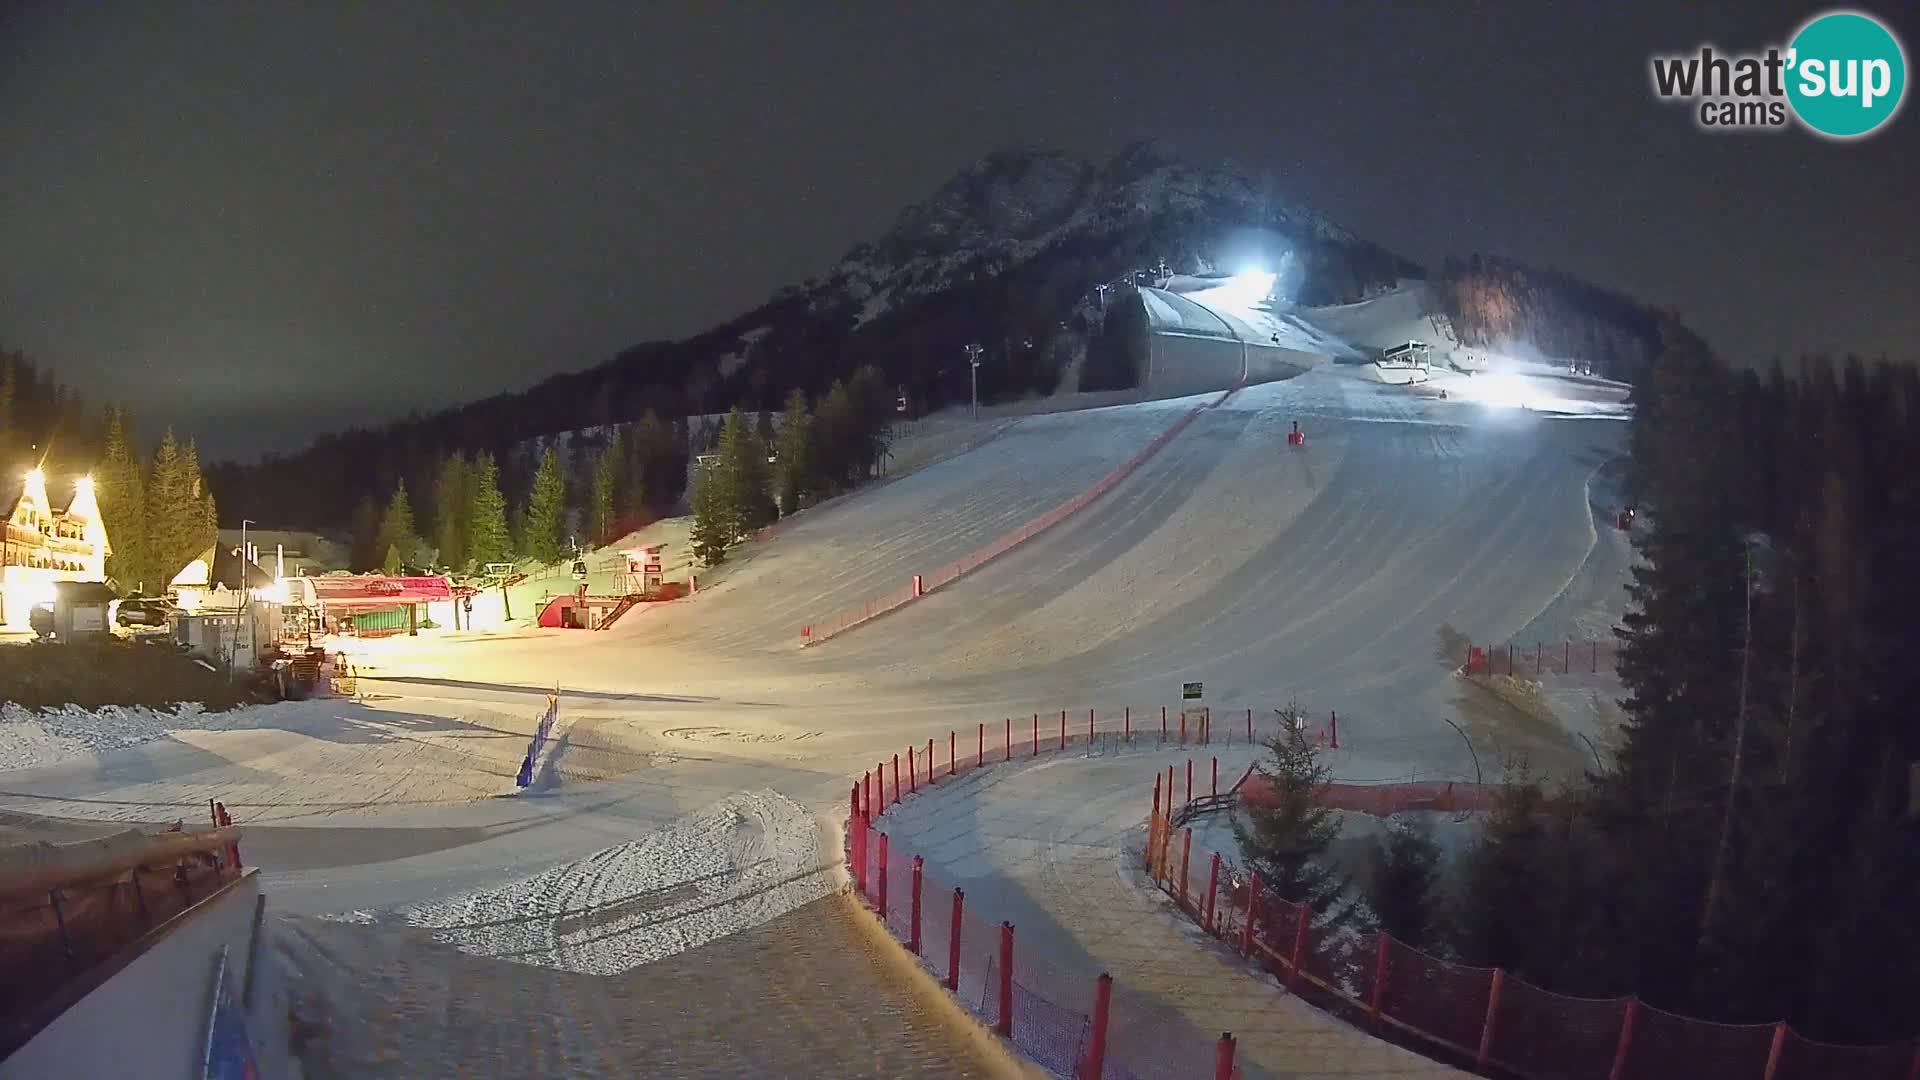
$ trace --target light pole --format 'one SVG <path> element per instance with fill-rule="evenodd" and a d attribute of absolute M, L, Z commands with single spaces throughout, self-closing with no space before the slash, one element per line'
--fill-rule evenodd
<path fill-rule="evenodd" d="M 964 348 L 969 360 L 971 372 L 971 386 L 972 394 L 971 417 L 977 420 L 978 408 L 977 374 L 984 348 L 976 343 L 970 343 Z"/>
<path fill-rule="evenodd" d="M 249 572 L 251 561 L 248 556 L 247 527 L 256 522 L 243 518 L 241 526 L 240 565 L 240 586 L 249 632 L 249 663 L 257 666 L 257 643 L 255 613 L 251 591 L 251 576 Z"/>

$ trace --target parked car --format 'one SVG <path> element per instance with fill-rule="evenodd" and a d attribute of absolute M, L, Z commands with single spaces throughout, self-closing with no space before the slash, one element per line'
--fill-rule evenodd
<path fill-rule="evenodd" d="M 132 597 L 120 601 L 116 621 L 120 627 L 131 629 L 163 629 L 167 627 L 176 608 L 173 603 L 165 598 Z"/>

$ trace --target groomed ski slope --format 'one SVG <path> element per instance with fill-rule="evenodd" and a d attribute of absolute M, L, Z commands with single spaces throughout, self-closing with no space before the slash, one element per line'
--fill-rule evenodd
<path fill-rule="evenodd" d="M 1589 625 L 1624 573 L 1623 538 L 1593 525 L 1593 477 L 1625 435 L 1618 419 L 1567 419 L 1425 398 L 1324 365 L 1296 379 L 1246 388 L 1197 420 L 1106 497 L 1007 555 L 914 604 L 813 649 L 798 648 L 799 627 L 967 553 L 1088 487 L 1202 399 L 1169 400 L 988 420 L 990 437 L 888 483 L 805 512 L 772 541 L 748 547 L 692 599 L 634 613 L 609 632 L 542 630 L 396 641 L 360 655 L 362 701 L 267 715 L 236 731 L 191 731 L 0 775 L 0 806 L 13 811 L 153 821 L 204 815 L 206 797 L 224 798 L 243 822 L 279 821 L 250 840 L 278 910 L 323 913 L 430 903 L 574 863 L 697 816 L 735 793 L 763 790 L 828 823 L 844 815 L 848 780 L 915 741 L 1030 711 L 1175 704 L 1181 681 L 1204 680 L 1210 702 L 1266 708 L 1296 697 L 1315 712 L 1338 708 L 1350 778 L 1471 776 L 1473 761 L 1442 715 L 1466 725 L 1490 766 L 1504 747 L 1530 752 L 1538 769 L 1577 768 L 1587 760 L 1569 732 L 1467 700 L 1440 648 L 1444 626 L 1477 640 L 1498 640 L 1532 627 Z M 547 788 L 529 799 L 501 799 L 546 692 L 563 688 L 560 750 Z M 775 1039 L 753 1019 L 764 1007 L 789 1011 L 749 969 L 726 987 L 740 1038 Z M 470 1009 L 511 1013 L 522 1005 L 505 988 L 496 1001 L 477 989 Z M 386 1005 L 371 998 L 334 1001 L 342 1016 L 373 1016 Z M 428 949 L 408 958 L 411 979 L 448 968 Z M 1141 760 L 1111 782 L 1133 792 L 1152 767 Z M 413 1037 L 457 1041 L 459 1033 L 427 1023 Z M 1293 420 L 1308 434 L 1305 448 L 1285 443 Z M 820 994 L 858 993 L 824 978 Z M 350 977 L 328 991 L 353 997 Z M 854 1060 L 818 1059 L 828 1072 Z M 775 903 L 755 918 L 784 919 Z"/>

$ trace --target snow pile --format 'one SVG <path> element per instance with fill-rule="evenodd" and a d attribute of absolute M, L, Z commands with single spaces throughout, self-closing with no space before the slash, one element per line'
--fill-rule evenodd
<path fill-rule="evenodd" d="M 207 715 L 199 703 L 187 703 L 174 712 L 141 707 L 106 706 L 90 710 L 71 705 L 39 712 L 9 704 L 0 708 L 0 770 L 34 767 L 73 757 L 122 749 L 157 739 L 178 728 L 207 726 Z"/>
<path fill-rule="evenodd" d="M 608 977 L 763 923 L 833 891 L 833 864 L 822 860 L 814 820 L 802 806 L 772 791 L 735 794 L 699 814 L 673 822 L 657 833 L 502 886 L 401 911 L 410 924 L 435 931 L 436 938 L 467 953 Z"/>

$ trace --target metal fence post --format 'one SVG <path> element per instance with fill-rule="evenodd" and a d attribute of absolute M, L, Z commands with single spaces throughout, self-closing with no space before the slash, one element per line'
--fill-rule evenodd
<path fill-rule="evenodd" d="M 1161 742 L 1164 743 L 1168 740 L 1168 725 L 1167 710 L 1165 706 L 1160 707 L 1161 729 Z"/>
<path fill-rule="evenodd" d="M 1123 741 L 1127 742 L 1131 742 L 1131 713 L 1130 706 L 1125 706 L 1123 713 Z"/>
<path fill-rule="evenodd" d="M 934 739 L 930 737 L 927 751 L 926 752 L 926 760 L 928 764 L 928 777 L 929 785 L 932 786 L 935 781 L 935 744 Z"/>
<path fill-rule="evenodd" d="M 910 745 L 907 752 L 909 787 L 910 791 L 917 791 L 917 769 L 914 754 L 914 747 Z"/>
<path fill-rule="evenodd" d="M 1375 977 L 1370 1000 L 1370 1021 L 1374 1028 L 1378 1029 L 1380 1020 L 1388 971 L 1391 936 L 1381 930 L 1378 935 Z"/>
<path fill-rule="evenodd" d="M 1067 710 L 1062 709 L 1060 718 L 1059 741 L 1058 749 L 1065 750 L 1066 744 Z"/>
<path fill-rule="evenodd" d="M 1212 855 L 1205 906 L 1204 928 L 1210 933 L 1215 932 L 1215 907 L 1221 862 L 1221 854 L 1216 851 Z"/>
<path fill-rule="evenodd" d="M 1038 715 L 1036 711 L 1032 718 L 1032 734 L 1030 744 L 1030 756 L 1037 756 L 1038 750 Z"/>
<path fill-rule="evenodd" d="M 1094 708 L 1089 708 L 1088 744 L 1090 749 L 1093 744 L 1095 735 L 1096 711 Z"/>
<path fill-rule="evenodd" d="M 1339 749 L 1337 721 L 1337 710 L 1330 710 L 1330 743 L 1332 749 Z"/>
<path fill-rule="evenodd" d="M 1609 1074 L 1609 1080 L 1621 1080 L 1625 1075 L 1625 1070 L 1640 1003 L 1636 996 L 1629 999 L 1624 1013 L 1613 1062 Z"/>
<path fill-rule="evenodd" d="M 1193 763 L 1190 757 L 1186 762 L 1186 797 L 1182 807 L 1191 805 L 1193 798 Z"/>
<path fill-rule="evenodd" d="M 1003 760 L 1007 761 L 1011 761 L 1011 720 L 1009 716 L 1005 720 L 1005 747 Z"/>
<path fill-rule="evenodd" d="M 1246 711 L 1246 718 L 1247 740 L 1250 746 L 1253 740 L 1253 710 L 1249 707 Z"/>
<path fill-rule="evenodd" d="M 1231 1032 L 1223 1032 L 1217 1044 L 1214 1071 L 1214 1080 L 1233 1080 L 1235 1073 L 1234 1065 L 1236 1041 Z"/>
<path fill-rule="evenodd" d="M 950 991 L 956 991 L 959 977 L 961 949 L 961 935 L 964 894 L 962 888 L 957 887 L 953 889 L 950 926 L 949 963 L 946 985 Z"/>
<path fill-rule="evenodd" d="M 887 920 L 888 908 L 888 874 L 889 846 L 888 835 L 883 832 L 878 835 L 878 869 L 877 896 L 878 910 L 883 923 Z"/>
<path fill-rule="evenodd" d="M 916 854 L 912 861 L 910 939 L 910 951 L 917 956 L 921 954 L 921 923 L 923 870 L 923 856 Z"/>
<path fill-rule="evenodd" d="M 1478 1069 L 1485 1070 L 1488 1061 L 1496 1028 L 1497 1013 L 1505 976 L 1504 969 L 1495 968 L 1490 989 L 1487 1011 L 1476 1059 Z"/>
<path fill-rule="evenodd" d="M 1012 1011 L 1012 970 L 1014 939 L 1014 927 L 1012 923 L 1004 921 L 1001 925 L 999 958 L 998 987 L 999 1014 L 996 1030 L 999 1034 L 1010 1039 L 1013 1034 Z"/>
<path fill-rule="evenodd" d="M 1215 755 L 1211 760 L 1211 771 L 1210 794 L 1216 797 L 1219 793 L 1218 788 L 1218 759 Z"/>
<path fill-rule="evenodd" d="M 1104 1055 L 1108 1029 L 1112 982 L 1111 976 L 1103 972 L 1096 979 L 1096 994 L 1088 1048 L 1082 1075 L 1083 1080 L 1102 1080 L 1104 1069 Z"/>
<path fill-rule="evenodd" d="M 950 729 L 950 749 L 949 776 L 957 774 L 957 733 Z"/>
<path fill-rule="evenodd" d="M 977 739 L 976 766 L 984 764 L 984 722 L 979 722 L 977 730 Z"/>

